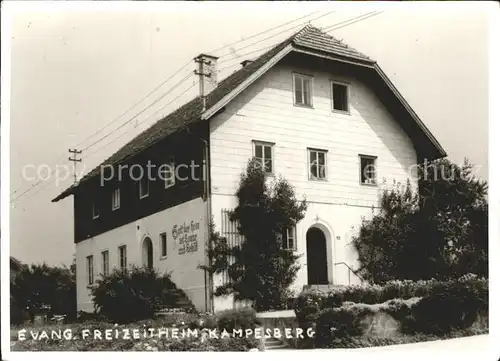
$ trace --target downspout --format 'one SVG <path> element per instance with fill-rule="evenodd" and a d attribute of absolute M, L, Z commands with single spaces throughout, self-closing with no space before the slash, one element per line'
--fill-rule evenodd
<path fill-rule="evenodd" d="M 210 240 L 211 207 L 210 186 L 210 179 L 209 146 L 207 140 L 199 136 L 196 137 L 204 144 L 204 163 L 202 173 L 204 187 L 202 199 L 205 201 L 205 227 L 207 239 L 205 250 L 205 265 L 211 266 L 211 261 L 206 252 L 211 247 Z M 213 302 L 213 278 L 211 274 L 205 270 L 205 309 L 208 311 L 213 311 L 214 307 Z M 188 126 L 187 133 L 192 134 L 191 130 Z"/>
<path fill-rule="evenodd" d="M 204 182 L 204 191 L 203 198 L 205 201 L 206 206 L 205 215 L 206 221 L 205 221 L 207 241 L 207 249 L 211 249 L 211 237 L 210 233 L 211 213 L 210 179 L 209 146 L 208 141 L 200 137 L 199 139 L 204 143 L 204 168 L 203 172 Z M 211 273 L 205 271 L 205 280 L 208 276 L 208 298 L 206 304 L 206 309 L 213 312 L 214 308 L 213 301 L 213 278 Z M 207 263 L 210 269 L 211 266 L 211 260 L 207 254 L 206 259 L 206 265 Z"/>

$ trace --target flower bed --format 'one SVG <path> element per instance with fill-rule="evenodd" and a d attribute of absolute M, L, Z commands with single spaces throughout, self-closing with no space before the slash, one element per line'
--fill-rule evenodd
<path fill-rule="evenodd" d="M 234 336 L 231 331 L 224 334 L 223 330 L 228 326 L 235 328 L 244 327 L 250 327 L 255 324 L 255 314 L 248 310 L 225 312 L 219 315 L 178 312 L 166 314 L 157 319 L 121 325 L 106 322 L 88 321 L 76 324 L 64 325 L 51 325 L 36 327 L 21 328 L 11 331 L 11 347 L 13 351 L 161 351 L 247 351 L 259 348 L 260 342 L 252 336 Z"/>

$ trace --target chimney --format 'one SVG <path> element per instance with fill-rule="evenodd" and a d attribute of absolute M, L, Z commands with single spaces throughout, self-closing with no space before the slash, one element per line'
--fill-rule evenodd
<path fill-rule="evenodd" d="M 199 78 L 199 82 L 200 96 L 203 102 L 203 111 L 207 110 L 206 109 L 206 97 L 211 91 L 217 87 L 217 63 L 218 57 L 213 56 L 205 54 L 199 54 L 194 60 L 197 64 L 197 68 L 194 72 Z"/>
<path fill-rule="evenodd" d="M 245 60 L 240 63 L 242 66 L 243 67 L 247 66 L 248 65 L 254 61 L 252 60 Z"/>

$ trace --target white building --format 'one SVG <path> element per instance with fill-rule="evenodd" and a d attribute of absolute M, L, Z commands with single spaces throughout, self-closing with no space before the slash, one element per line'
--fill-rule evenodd
<path fill-rule="evenodd" d="M 54 201 L 74 194 L 78 309 L 91 311 L 92 305 L 87 286 L 101 273 L 129 264 L 146 265 L 171 273 L 172 280 L 185 291 L 197 308 L 204 310 L 232 307 L 232 298 L 213 298 L 212 291 L 223 280 L 217 276 L 212 279 L 196 266 L 206 263 L 208 221 L 212 218 L 218 231 L 234 241 L 234 225 L 229 224 L 226 212 L 236 206 L 235 194 L 241 173 L 251 157 L 260 158 L 271 176 L 282 175 L 294 186 L 298 197 L 305 196 L 308 203 L 307 215 L 289 234 L 288 244 L 300 255 L 301 268 L 294 289 L 299 290 L 306 284 L 344 284 L 360 282 L 350 269 L 356 267 L 356 253 L 350 245 L 352 235 L 362 218 L 371 216 L 384 184 L 405 183 L 408 179 L 416 186 L 415 165 L 426 159 L 431 160 L 447 155 L 443 149 L 376 63 L 364 55 L 310 25 L 253 61 L 243 62 L 243 68 L 217 83 L 217 58 L 203 54 L 196 58 L 200 82 L 200 95 L 156 123 L 123 147 L 74 186 L 63 192 Z M 162 164 L 182 165 L 207 164 L 188 176 L 189 172 L 166 179 L 132 176 L 130 172 L 117 179 L 120 167 L 146 166 L 149 161 L 158 167 Z M 207 174 L 206 183 L 200 175 L 204 168 Z M 114 178 L 107 174 L 113 168 Z"/>

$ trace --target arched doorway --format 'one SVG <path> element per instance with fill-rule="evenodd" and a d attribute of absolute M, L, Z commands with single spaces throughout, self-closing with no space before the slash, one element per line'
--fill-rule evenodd
<path fill-rule="evenodd" d="M 143 259 L 143 266 L 149 268 L 153 268 L 153 247 L 151 239 L 147 236 L 143 241 L 142 247 Z"/>
<path fill-rule="evenodd" d="M 306 237 L 307 266 L 308 280 L 308 285 L 328 284 L 327 248 L 325 235 L 321 229 L 312 226 L 307 232 Z"/>

